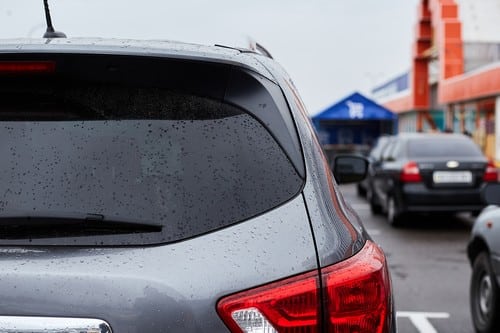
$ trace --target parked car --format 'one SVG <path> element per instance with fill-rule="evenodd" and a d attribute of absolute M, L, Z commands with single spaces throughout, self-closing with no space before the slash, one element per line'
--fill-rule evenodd
<path fill-rule="evenodd" d="M 493 205 L 484 209 L 475 221 L 470 240 L 467 249 L 468 257 L 472 267 L 472 272 L 470 284 L 470 305 L 472 318 L 474 326 L 477 332 L 482 333 L 492 333 L 500 331 L 500 217 L 500 195 L 500 185 L 494 184 L 483 189 L 486 202 Z"/>
<path fill-rule="evenodd" d="M 388 135 L 383 135 L 378 138 L 373 146 L 370 150 L 368 154 L 367 158 L 369 162 L 368 170 L 368 174 L 373 173 L 373 165 L 380 163 L 382 155 L 383 150 L 390 140 L 392 136 Z M 371 194 L 371 190 L 372 186 L 370 182 L 370 177 L 364 177 L 366 178 L 356 184 L 356 187 L 358 196 L 365 197 Z"/>
<path fill-rule="evenodd" d="M 248 50 L 167 42 L 56 38 L 0 41 L 0 185 L 0 294 L 0 331 L 5 332 L 232 332 L 395 332 L 395 316 L 388 265 L 381 249 L 372 241 L 355 212 L 344 201 L 318 143 L 298 93 L 285 71 L 273 59 Z M 360 157 L 338 156 L 335 165 L 335 175 L 340 182 L 360 180 L 366 171 L 366 161 Z"/>
<path fill-rule="evenodd" d="M 399 225 L 408 213 L 447 213 L 470 212 L 477 215 L 484 206 L 480 198 L 480 190 L 485 184 L 498 181 L 498 172 L 493 163 L 486 158 L 474 142 L 468 137 L 462 134 L 434 133 L 430 134 L 422 133 L 404 133 L 396 136 L 384 150 L 382 154 L 382 163 L 373 167 L 373 173 L 368 174 L 373 187 L 373 195 L 370 200 L 373 212 L 385 212 L 390 225 Z"/>

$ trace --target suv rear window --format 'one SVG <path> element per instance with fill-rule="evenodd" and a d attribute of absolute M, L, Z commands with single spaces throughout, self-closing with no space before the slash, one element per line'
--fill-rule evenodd
<path fill-rule="evenodd" d="M 434 137 L 427 137 L 415 139 L 410 139 L 407 146 L 408 150 L 408 156 L 411 157 L 474 157 L 482 156 L 481 151 L 473 141 L 465 137 L 448 135 L 441 135 Z"/>
<path fill-rule="evenodd" d="M 100 244 L 125 244 L 170 242 L 205 233 L 249 218 L 274 208 L 297 194 L 302 185 L 302 180 L 280 147 L 261 123 L 237 107 L 202 97 L 156 88 L 125 87 L 116 85 L 66 84 L 55 86 L 2 86 L 0 96 L 0 180 L 2 190 L 0 196 L 0 216 L 41 216 L 85 214 L 98 215 L 110 220 L 124 220 L 142 223 L 162 224 L 161 232 L 144 234 L 92 235 L 70 232 L 56 237 L 69 237 L 78 245 L 81 241 Z M 30 234 L 28 238 L 37 239 L 37 234 Z M 55 235 L 39 235 L 38 239 Z"/>

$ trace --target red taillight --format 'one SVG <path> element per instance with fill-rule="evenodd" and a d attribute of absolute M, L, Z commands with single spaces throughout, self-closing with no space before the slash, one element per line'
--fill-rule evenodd
<path fill-rule="evenodd" d="M 49 61 L 0 61 L 0 74 L 18 74 L 29 73 L 33 74 L 40 73 L 51 73 L 55 71 L 55 62 Z"/>
<path fill-rule="evenodd" d="M 288 279 L 276 282 L 254 289 L 229 296 L 219 302 L 217 308 L 219 314 L 233 333 L 240 332 L 273 332 L 273 327 L 276 332 L 294 332 L 298 329 L 305 333 L 318 331 L 319 306 L 320 302 L 318 288 L 319 288 L 318 273 L 314 271 Z"/>
<path fill-rule="evenodd" d="M 353 257 L 341 263 L 323 270 L 323 279 L 327 295 L 327 316 L 329 332 L 342 333 L 354 332 L 361 333 L 378 333 L 387 332 L 390 325 L 391 307 L 391 283 L 384 254 L 376 244 L 368 241 L 363 250 Z"/>
<path fill-rule="evenodd" d="M 422 180 L 418 166 L 416 162 L 410 161 L 404 165 L 402 170 L 400 174 L 400 181 L 405 182 L 421 182 Z"/>
<path fill-rule="evenodd" d="M 493 162 L 489 161 L 486 168 L 483 178 L 484 181 L 487 182 L 497 182 L 498 180 L 498 171 Z"/>
<path fill-rule="evenodd" d="M 326 300 L 327 332 L 339 332 L 380 333 L 387 329 L 390 312 L 390 282 L 384 255 L 376 245 L 368 241 L 363 249 L 352 257 L 340 263 L 322 269 L 322 274 Z M 318 332 L 320 328 L 321 308 L 318 275 L 315 271 L 222 298 L 217 306 L 218 313 L 233 333 L 250 332 L 277 332 L 281 333 L 296 332 L 306 333 Z"/>

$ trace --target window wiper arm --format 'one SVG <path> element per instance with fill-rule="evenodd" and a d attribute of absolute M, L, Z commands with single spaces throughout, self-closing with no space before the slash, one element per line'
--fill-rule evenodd
<path fill-rule="evenodd" d="M 51 213 L 42 213 L 0 214 L 0 238 L 8 238 L 12 239 L 27 238 L 65 237 L 76 236 L 87 236 L 101 234 L 122 234 L 135 233 L 162 232 L 163 225 L 147 222 L 127 219 L 125 218 L 107 219 L 104 215 L 99 214 L 59 213 Z"/>

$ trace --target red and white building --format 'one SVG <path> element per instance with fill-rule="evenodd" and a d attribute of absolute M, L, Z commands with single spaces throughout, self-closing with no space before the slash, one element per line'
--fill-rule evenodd
<path fill-rule="evenodd" d="M 410 71 L 375 88 L 373 94 L 376 100 L 399 115 L 399 132 L 424 131 L 450 131 L 470 134 L 490 159 L 500 162 L 500 0 L 421 0 L 416 14 L 417 20 Z"/>

